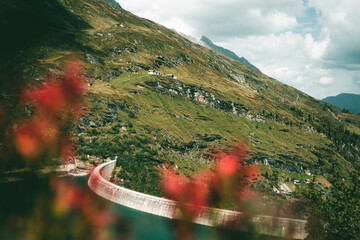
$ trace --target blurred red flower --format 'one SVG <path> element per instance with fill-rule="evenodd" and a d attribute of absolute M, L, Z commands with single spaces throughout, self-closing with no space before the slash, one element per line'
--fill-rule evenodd
<path fill-rule="evenodd" d="M 238 170 L 239 164 L 239 159 L 235 156 L 226 154 L 222 154 L 219 159 L 218 162 L 218 173 L 219 173 L 221 177 L 225 177 L 229 178 L 230 177 L 234 177 Z"/>
<path fill-rule="evenodd" d="M 176 171 L 169 170 L 171 171 L 166 171 L 163 176 L 163 191 L 165 195 L 166 196 L 177 201 L 184 201 L 184 194 L 186 190 L 187 184 L 186 180 L 175 172 Z"/>
<path fill-rule="evenodd" d="M 26 103 L 38 107 L 38 111 L 43 114 L 55 114 L 55 115 L 59 114 L 59 111 L 65 108 L 68 100 L 65 93 L 65 90 L 56 79 L 52 79 L 42 85 L 39 89 L 35 90 L 27 90 L 24 96 Z"/>
<path fill-rule="evenodd" d="M 231 206 L 235 208 L 239 201 L 240 197 L 242 202 L 257 195 L 251 189 L 249 184 L 256 181 L 261 173 L 256 166 L 247 166 L 244 162 L 247 152 L 246 146 L 240 145 L 235 147 L 230 151 L 217 154 L 215 164 L 203 172 L 194 176 L 188 180 L 181 176 L 174 171 L 168 171 L 163 174 L 163 189 L 165 196 L 178 202 L 178 206 L 183 214 L 184 220 L 192 220 L 200 214 L 204 206 L 208 206 L 213 203 L 212 207 Z"/>
<path fill-rule="evenodd" d="M 199 215 L 201 212 L 204 206 L 208 205 L 209 188 L 208 179 L 208 175 L 206 174 L 203 174 L 193 177 L 187 185 L 187 190 L 186 192 L 188 201 L 187 201 L 191 206 L 190 208 L 188 205 L 188 214 L 190 214 L 190 217 L 193 218 Z"/>
<path fill-rule="evenodd" d="M 115 221 L 114 216 L 108 210 L 100 208 L 99 203 L 93 198 L 86 191 L 70 181 L 61 179 L 54 178 L 52 181 L 52 187 L 55 191 L 54 206 L 55 213 L 59 215 L 65 215 L 73 211 L 78 211 L 92 227 L 94 232 L 98 231 L 106 227 L 111 223 Z"/>
<path fill-rule="evenodd" d="M 83 113 L 83 98 L 85 93 L 86 79 L 82 69 L 82 64 L 76 60 L 70 60 L 66 62 L 65 70 L 63 74 L 53 75 L 46 80 L 43 84 L 36 89 L 29 89 L 24 92 L 22 99 L 24 104 L 35 107 L 34 112 L 31 119 L 20 124 L 15 133 L 16 139 L 16 147 L 25 160 L 32 160 L 39 156 L 40 153 L 47 152 L 53 155 L 44 157 L 51 158 L 55 156 L 61 159 L 63 163 L 67 163 L 74 157 L 74 148 L 72 142 L 69 137 L 72 123 Z"/>
<path fill-rule="evenodd" d="M 35 131 L 36 128 L 34 128 L 33 124 L 26 124 L 22 126 L 21 126 L 19 130 L 17 132 L 15 142 L 16 140 L 16 146 L 20 154 L 26 158 L 27 159 L 32 160 L 38 156 L 41 143 L 39 140 L 38 134 Z"/>

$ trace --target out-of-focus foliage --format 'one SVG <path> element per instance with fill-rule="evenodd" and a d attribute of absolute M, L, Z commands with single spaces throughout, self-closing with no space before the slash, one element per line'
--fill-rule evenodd
<path fill-rule="evenodd" d="M 313 184 L 310 185 L 310 190 L 305 194 L 310 203 L 310 208 L 307 227 L 309 232 L 307 239 L 314 240 L 322 239 L 327 240 L 337 240 L 341 239 L 352 240 L 356 240 L 360 239 L 360 185 L 359 176 L 353 173 L 352 178 L 352 183 L 345 182 L 341 180 L 334 182 L 329 193 L 326 194 L 322 193 L 315 189 Z"/>
<path fill-rule="evenodd" d="M 252 208 L 258 203 L 260 199 L 258 194 L 251 190 L 251 183 L 256 182 L 260 176 L 260 170 L 254 166 L 248 166 L 244 161 L 247 153 L 247 149 L 244 145 L 240 145 L 225 153 L 218 153 L 215 157 L 214 165 L 208 169 L 197 174 L 188 180 L 172 169 L 165 171 L 163 175 L 163 192 L 167 197 L 176 201 L 181 212 L 182 219 L 184 220 L 183 224 L 177 222 L 175 225 L 175 231 L 180 239 L 194 239 L 194 232 L 189 223 L 201 214 L 206 206 L 217 207 L 221 208 L 225 207 L 243 211 L 250 216 L 255 214 Z M 239 226 L 232 226 L 233 221 L 223 223 L 222 227 L 226 228 L 233 227 L 237 228 Z M 247 220 L 238 222 L 245 225 L 249 224 Z M 251 231 L 250 228 L 245 230 Z"/>
<path fill-rule="evenodd" d="M 0 188 L 2 195 L 0 201 L 0 235 L 2 240 L 23 239 L 29 240 L 50 239 L 118 239 L 119 236 L 123 239 L 129 239 L 129 227 L 119 214 L 101 199 L 97 197 L 83 184 L 80 185 L 72 179 L 68 178 L 61 178 L 48 176 L 40 178 L 34 175 L 32 175 L 19 182 L 7 183 L 0 183 Z"/>
<path fill-rule="evenodd" d="M 74 151 L 74 147 L 71 137 L 71 131 L 74 124 L 78 118 L 82 115 L 84 108 L 83 100 L 85 92 L 86 79 L 81 64 L 77 59 L 67 60 L 64 73 L 52 75 L 47 79 L 38 87 L 29 87 L 20 94 L 19 104 L 17 107 L 18 115 L 14 117 L 14 111 L 1 107 L 0 114 L 3 115 L 1 130 L 1 162 L 2 168 L 28 166 L 39 166 L 50 163 L 66 163 L 73 161 Z M 6 112 L 12 115 L 6 117 Z"/>
<path fill-rule="evenodd" d="M 50 161 L 55 164 L 72 162 L 74 155 L 73 141 L 71 139 L 71 131 L 79 116 L 83 115 L 84 105 L 83 100 L 85 92 L 85 79 L 81 63 L 76 60 L 68 60 L 65 67 L 64 73 L 53 75 L 47 79 L 40 86 L 26 89 L 20 96 L 18 111 L 23 113 L 15 117 L 6 115 L 7 110 L 0 108 L 2 138 L 1 151 L 8 150 L 7 152 L 1 152 L 1 164 L 2 168 L 28 166 L 23 171 L 1 172 L 11 176 L 16 174 L 17 180 L 12 182 L 11 178 L 0 183 L 0 239 L 26 239 L 30 240 L 47 239 L 113 239 L 119 237 L 128 238 L 125 222 L 100 199 L 89 192 L 88 188 L 77 184 L 74 180 L 48 175 L 39 176 L 33 167 L 46 167 Z M 16 161 L 15 165 L 10 161 Z"/>

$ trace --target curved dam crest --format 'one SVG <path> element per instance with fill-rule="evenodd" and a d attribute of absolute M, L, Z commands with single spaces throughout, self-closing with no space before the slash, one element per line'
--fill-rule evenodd
<path fill-rule="evenodd" d="M 181 214 L 176 202 L 174 201 L 145 194 L 124 188 L 110 182 L 109 180 L 117 161 L 109 161 L 98 166 L 94 169 L 89 178 L 88 183 L 91 190 L 102 197 L 106 199 L 126 207 L 151 214 L 171 219 L 181 219 Z M 281 237 L 287 237 L 290 235 L 294 239 L 304 239 L 307 235 L 305 228 L 307 221 L 303 220 L 268 216 L 258 215 L 252 217 L 251 222 L 259 234 Z M 194 223 L 212 227 L 224 226 L 226 222 L 239 223 L 234 226 L 239 226 L 237 230 L 245 230 L 239 222 L 243 219 L 246 219 L 246 215 L 240 212 L 214 208 L 204 207 L 200 215 L 194 219 Z"/>

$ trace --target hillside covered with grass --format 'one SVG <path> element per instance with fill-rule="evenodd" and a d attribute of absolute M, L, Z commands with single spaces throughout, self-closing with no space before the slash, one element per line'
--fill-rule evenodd
<path fill-rule="evenodd" d="M 261 166 L 263 178 L 256 187 L 269 194 L 275 194 L 274 188 L 285 194 L 296 196 L 306 185 L 307 178 L 325 192 L 331 185 L 331 181 L 340 177 L 350 181 L 349 174 L 360 170 L 360 115 L 347 112 L 313 98 L 262 73 L 204 47 L 191 42 L 175 32 L 151 21 L 136 16 L 118 6 L 102 0 L 56 0 L 36 1 L 9 0 L 0 2 L 2 36 L 9 36 L 1 41 L 2 55 L 0 59 L 0 99 L 9 116 L 18 116 L 16 96 L 24 85 L 39 85 L 51 73 L 61 71 L 65 59 L 74 54 L 83 60 L 88 80 L 87 108 L 88 114 L 83 117 L 74 131 L 74 135 L 78 140 L 78 158 L 85 162 L 97 158 L 104 159 L 108 158 L 117 159 L 118 168 L 114 173 L 114 181 L 127 187 L 147 193 L 159 195 L 159 175 L 164 169 L 175 168 L 182 174 L 189 177 L 196 171 L 209 166 L 214 152 L 227 149 L 240 142 L 246 142 L 251 151 L 247 161 Z M 284 185 L 289 186 L 290 192 L 282 191 Z M 160 75 L 149 75 L 149 69 Z M 294 184 L 294 180 L 299 180 L 299 184 Z M 14 17 L 20 11 L 21 15 Z"/>

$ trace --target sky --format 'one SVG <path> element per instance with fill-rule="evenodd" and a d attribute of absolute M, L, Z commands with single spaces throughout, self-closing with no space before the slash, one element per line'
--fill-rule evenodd
<path fill-rule="evenodd" d="M 351 93 L 360 94 L 360 0 L 213 0 L 183 0 L 179 1 L 169 0 L 117 0 L 123 8 L 139 16 L 156 22 L 180 32 L 200 39 L 203 34 L 216 44 L 231 50 L 241 57 L 245 58 L 267 75 L 296 88 L 318 99 L 337 95 L 341 93 Z"/>

